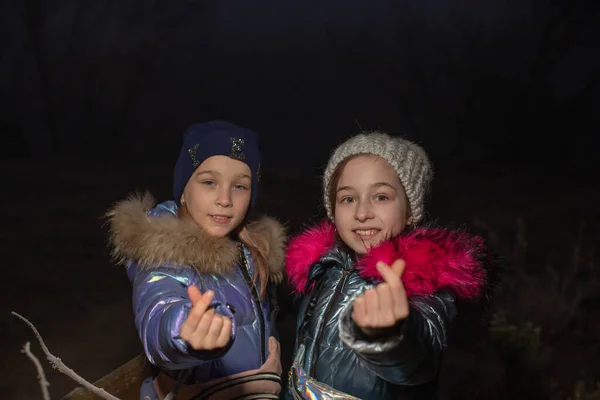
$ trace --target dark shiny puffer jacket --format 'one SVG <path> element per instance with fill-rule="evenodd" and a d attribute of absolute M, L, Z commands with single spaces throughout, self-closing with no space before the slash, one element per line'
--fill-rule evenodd
<path fill-rule="evenodd" d="M 333 389 L 363 399 L 434 399 L 443 351 L 446 347 L 449 327 L 456 313 L 455 298 L 474 300 L 482 294 L 487 278 L 482 262 L 484 251 L 481 239 L 451 230 L 419 228 L 372 249 L 367 255 L 355 260 L 350 252 L 336 242 L 332 226 L 327 222 L 305 232 L 291 241 L 286 255 L 286 265 L 290 281 L 302 295 L 298 318 L 295 354 L 301 349 L 304 353 L 298 363 L 310 378 L 304 379 L 298 377 L 292 367 L 289 397 L 306 399 L 316 392 L 307 388 L 304 381 L 313 379 Z M 406 268 L 402 278 L 410 303 L 410 316 L 397 327 L 396 334 L 376 340 L 367 340 L 351 319 L 353 300 L 367 289 L 382 281 L 375 267 L 376 261 L 383 261 L 391 265 L 397 257 L 406 260 Z"/>

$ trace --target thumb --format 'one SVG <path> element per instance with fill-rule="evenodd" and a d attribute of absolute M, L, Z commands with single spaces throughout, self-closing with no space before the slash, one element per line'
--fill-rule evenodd
<path fill-rule="evenodd" d="M 280 345 L 276 338 L 272 336 L 270 336 L 268 340 L 268 347 L 269 353 L 278 352 L 279 352 L 280 348 Z"/>
<path fill-rule="evenodd" d="M 396 275 L 400 278 L 403 274 L 405 270 L 406 265 L 404 260 L 402 259 L 398 259 L 392 264 L 391 268 L 395 275 Z"/>
<path fill-rule="evenodd" d="M 274 362 L 279 363 L 278 361 L 280 358 L 281 354 L 280 345 L 278 341 L 272 336 L 271 336 L 268 341 L 268 351 L 269 353 L 267 358 L 267 362 L 273 363 Z M 278 368 L 281 369 L 281 365 L 279 365 Z"/>
<path fill-rule="evenodd" d="M 202 297 L 202 294 L 198 288 L 194 285 L 190 285 L 189 287 L 188 285 L 187 292 L 189 297 L 192 303 L 192 305 L 194 305 L 200 301 Z"/>

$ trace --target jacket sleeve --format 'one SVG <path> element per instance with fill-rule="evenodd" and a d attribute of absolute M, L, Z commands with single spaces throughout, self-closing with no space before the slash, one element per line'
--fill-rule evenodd
<path fill-rule="evenodd" d="M 179 335 L 182 323 L 186 318 L 191 307 L 191 302 L 187 294 L 187 286 L 196 285 L 201 289 L 201 283 L 198 274 L 190 268 L 161 268 L 149 270 L 138 269 L 136 264 L 131 264 L 128 269 L 128 274 L 133 286 L 133 303 L 135 318 L 135 324 L 146 354 L 150 362 L 162 368 L 169 370 L 176 370 L 197 367 L 208 361 L 218 358 L 225 354 L 235 339 L 235 324 L 232 312 L 223 304 L 215 301 L 210 305 L 215 308 L 217 313 L 230 317 L 232 321 L 232 336 L 229 344 L 226 348 L 213 351 L 197 351 L 190 347 Z"/>
<path fill-rule="evenodd" d="M 343 342 L 357 353 L 378 376 L 389 382 L 400 385 L 418 385 L 434 380 L 439 372 L 442 353 L 447 344 L 450 325 L 456 314 L 456 308 L 453 295 L 448 292 L 441 292 L 435 295 L 416 297 L 410 300 L 410 313 L 408 318 L 402 322 L 395 335 L 371 341 L 366 338 L 351 318 L 353 301 L 349 303 L 341 312 L 339 321 L 340 337 Z"/>

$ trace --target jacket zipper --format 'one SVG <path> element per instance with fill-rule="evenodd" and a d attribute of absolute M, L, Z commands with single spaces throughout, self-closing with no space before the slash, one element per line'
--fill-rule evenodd
<path fill-rule="evenodd" d="M 261 339 L 261 355 L 263 365 L 266 360 L 266 354 L 265 343 L 266 337 L 264 317 L 262 310 L 262 306 L 258 292 L 255 286 L 249 273 L 249 267 L 248 262 L 242 248 L 242 255 L 243 265 L 240 265 L 240 268 L 244 277 L 249 288 L 254 301 L 256 305 L 259 320 Z"/>
<path fill-rule="evenodd" d="M 319 332 L 315 341 L 315 345 L 312 356 L 313 364 L 311 367 L 311 371 L 309 375 L 316 378 L 316 364 L 317 364 L 315 360 L 316 346 L 320 343 L 324 328 L 328 319 L 328 315 L 330 312 L 333 304 L 346 282 L 349 272 L 348 270 L 344 270 L 341 278 L 335 288 L 334 293 L 330 299 L 325 310 L 323 320 L 320 327 Z"/>

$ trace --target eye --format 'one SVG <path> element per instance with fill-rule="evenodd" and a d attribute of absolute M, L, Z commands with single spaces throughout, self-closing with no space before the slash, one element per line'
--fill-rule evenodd
<path fill-rule="evenodd" d="M 353 203 L 355 201 L 354 197 L 348 196 L 344 197 L 340 200 L 340 203 Z"/>
<path fill-rule="evenodd" d="M 248 190 L 250 189 L 246 186 L 241 184 L 236 184 L 235 186 L 234 184 L 234 189 L 239 190 Z"/>
<path fill-rule="evenodd" d="M 384 201 L 389 200 L 389 197 L 388 196 L 383 194 L 378 194 L 380 195 L 376 195 L 375 198 L 378 201 Z"/>
<path fill-rule="evenodd" d="M 204 180 L 200 183 L 203 185 L 210 186 L 214 186 L 215 184 L 216 183 L 212 180 Z"/>

